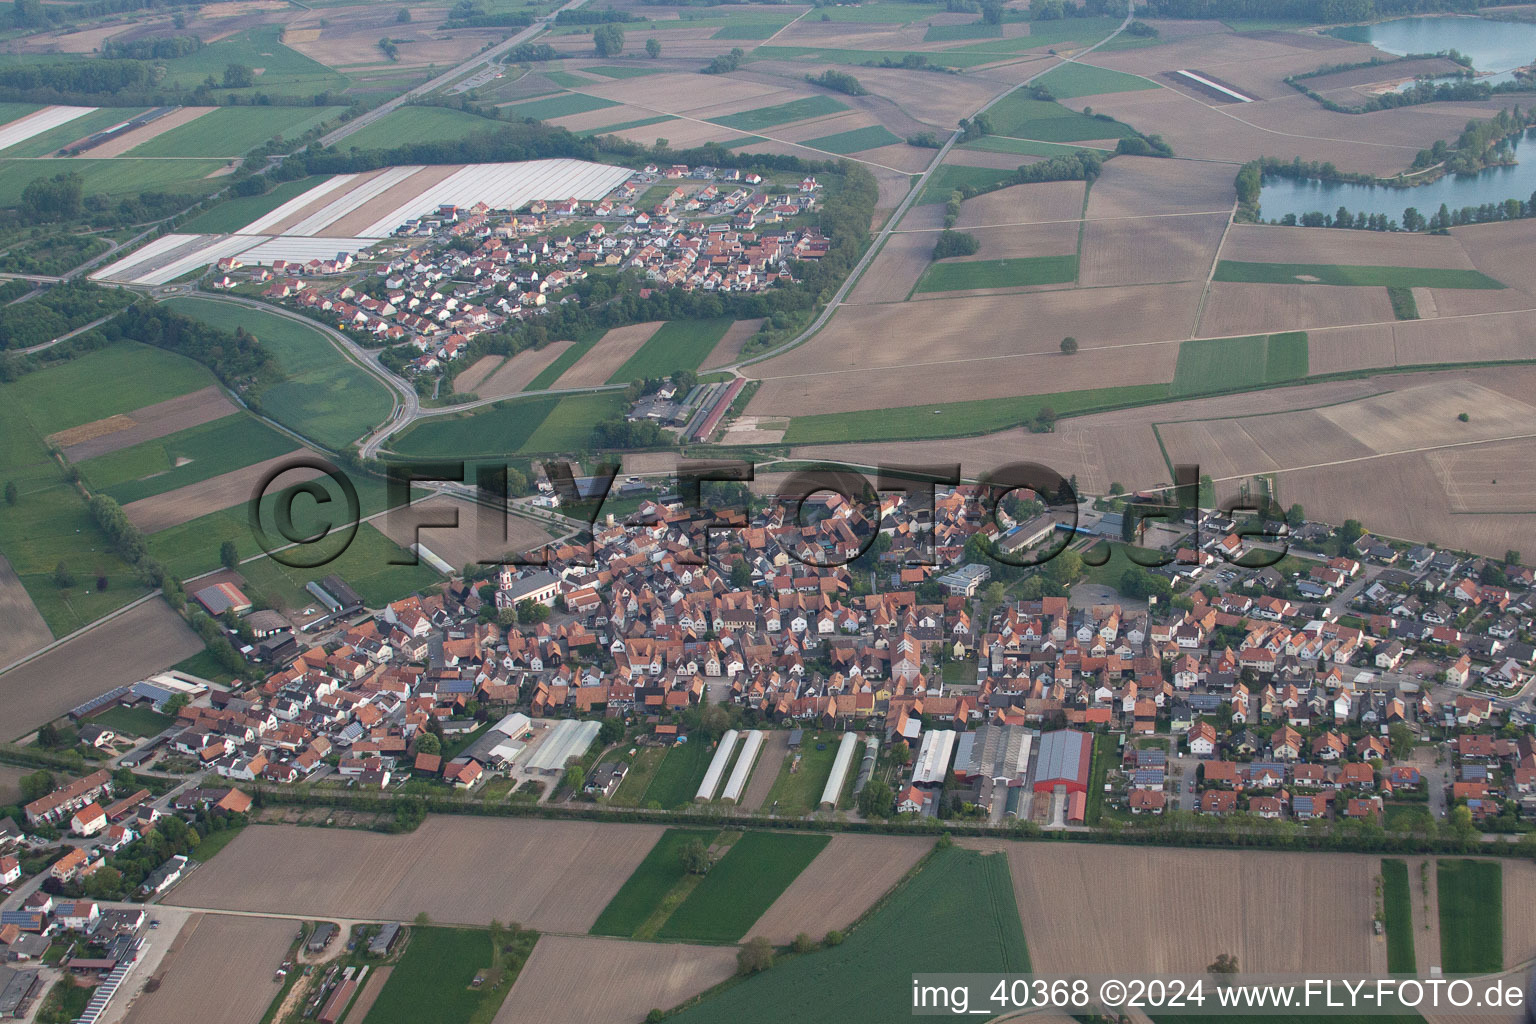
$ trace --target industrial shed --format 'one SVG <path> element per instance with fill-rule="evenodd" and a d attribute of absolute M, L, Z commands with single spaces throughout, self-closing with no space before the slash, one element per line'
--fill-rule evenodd
<path fill-rule="evenodd" d="M 1021 726 L 996 724 L 989 722 L 973 732 L 964 734 L 959 741 L 955 765 L 956 773 L 966 779 L 990 779 L 996 784 L 1021 786 L 1027 773 L 1035 733 Z"/>
<path fill-rule="evenodd" d="M 696 801 L 709 801 L 714 799 L 724 777 L 737 741 L 741 734 L 734 728 L 724 734 L 705 774 L 695 797 Z"/>
<path fill-rule="evenodd" d="M 912 781 L 914 785 L 938 785 L 944 783 L 954 752 L 958 736 L 955 730 L 930 730 L 923 735 L 918 754 L 915 760 Z"/>
<path fill-rule="evenodd" d="M 1059 730 L 1045 733 L 1040 737 L 1039 746 L 1040 750 L 1033 787 L 1036 792 L 1048 791 L 1062 785 L 1070 792 L 1086 793 L 1089 779 L 1092 745 L 1092 738 L 1089 734 L 1074 730 Z"/>
<path fill-rule="evenodd" d="M 597 721 L 582 721 L 566 719 L 558 722 L 527 761 L 527 769 L 549 775 L 559 774 L 571 759 L 583 755 L 597 736 L 601 724 Z"/>
<path fill-rule="evenodd" d="M 835 808 L 851 767 L 857 747 L 857 735 L 851 731 L 843 733 L 829 777 L 822 793 L 819 805 L 822 809 L 831 809 Z"/>
<path fill-rule="evenodd" d="M 762 730 L 753 730 L 746 733 L 742 748 L 722 793 L 722 799 L 734 803 L 739 802 L 765 738 Z"/>

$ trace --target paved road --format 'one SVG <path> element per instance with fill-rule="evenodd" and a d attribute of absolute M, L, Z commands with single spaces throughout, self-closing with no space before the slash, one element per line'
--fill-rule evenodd
<path fill-rule="evenodd" d="M 322 146 L 330 147 L 409 102 L 445 86 L 476 69 L 490 64 L 511 48 L 531 40 L 548 28 L 560 11 L 576 9 L 588 0 L 571 0 L 563 6 L 545 17 L 536 19 L 532 25 L 423 84 L 384 103 L 321 138 Z"/>

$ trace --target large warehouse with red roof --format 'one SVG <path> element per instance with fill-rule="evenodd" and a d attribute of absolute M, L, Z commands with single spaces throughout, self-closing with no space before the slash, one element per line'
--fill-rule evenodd
<path fill-rule="evenodd" d="M 1045 733 L 1040 738 L 1033 786 L 1034 792 L 1050 792 L 1060 785 L 1070 793 L 1086 793 L 1089 780 L 1092 745 L 1092 738 L 1089 734 L 1074 730 L 1059 730 Z"/>

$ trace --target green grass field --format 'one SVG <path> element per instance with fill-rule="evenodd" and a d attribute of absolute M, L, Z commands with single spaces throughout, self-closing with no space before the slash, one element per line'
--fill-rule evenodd
<path fill-rule="evenodd" d="M 830 836 L 809 834 L 748 832 L 728 850 L 660 928 L 657 938 L 701 942 L 733 942 L 744 938 L 748 930 L 830 841 Z"/>
<path fill-rule="evenodd" d="M 826 63 L 840 65 L 864 65 L 872 61 L 877 63 L 886 59 L 898 63 L 916 51 L 886 51 L 816 47 L 810 46 L 779 46 L 769 45 L 755 48 L 750 52 L 753 58 L 794 60 L 815 63 Z M 957 49 L 924 52 L 916 55 L 924 57 L 931 66 L 962 69 L 1005 60 L 1011 55 L 1005 53 L 967 52 L 968 46 Z M 844 10 L 847 8 L 833 8 L 829 10 Z"/>
<path fill-rule="evenodd" d="M 248 95 L 261 94 L 310 97 L 323 92 L 345 90 L 351 81 L 344 75 L 283 45 L 279 40 L 281 25 L 267 24 L 239 31 L 186 56 L 166 61 L 167 75 L 162 85 L 165 89 L 193 89 L 210 75 L 221 81 L 225 68 L 232 62 L 259 70 L 251 87 L 233 91 Z"/>
<path fill-rule="evenodd" d="M 506 123 L 455 109 L 430 106 L 402 106 L 343 140 L 341 148 L 362 150 L 395 148 L 405 142 L 418 140 L 453 141 L 478 133 L 496 131 L 507 127 Z"/>
<path fill-rule="evenodd" d="M 213 191 L 225 183 L 219 179 L 206 177 L 224 166 L 224 161 L 213 159 L 140 159 L 123 157 L 112 159 L 71 158 L 67 160 L 32 160 L 10 159 L 0 160 L 0 205 L 13 206 L 20 202 L 24 189 L 34 180 L 68 172 L 80 175 L 85 196 L 117 197 L 154 191 L 192 195 Z"/>
<path fill-rule="evenodd" d="M 621 105 L 615 101 L 577 93 L 565 93 L 547 98 L 517 104 L 504 108 L 509 116 L 516 118 L 531 118 L 545 120 Z"/>
<path fill-rule="evenodd" d="M 613 79 L 627 79 L 659 73 L 663 69 L 635 66 L 595 66 L 582 69 L 587 73 L 594 74 Z"/>
<path fill-rule="evenodd" d="M 329 107 L 236 106 L 220 107 L 150 139 L 129 151 L 128 155 L 134 157 L 237 157 L 279 135 L 291 143 L 309 130 L 341 113 L 344 108 L 335 106 Z"/>
<path fill-rule="evenodd" d="M 932 174 L 917 201 L 917 205 L 947 202 L 952 192 L 964 185 L 984 189 L 1011 179 L 1015 172 L 998 168 L 987 168 L 958 164 L 944 163 Z"/>
<path fill-rule="evenodd" d="M 1074 62 L 1061 64 L 1038 81 L 1060 100 L 1092 95 L 1145 90 L 1160 88 L 1156 83 L 1136 75 Z"/>
<path fill-rule="evenodd" d="M 1027 972 L 1031 965 L 1005 857 L 952 847 L 937 851 L 924 867 L 885 898 L 839 945 L 783 960 L 768 971 L 720 989 L 671 1019 L 680 1024 L 776 1024 L 788 1020 L 824 1020 L 847 1024 L 885 1024 L 910 1017 L 912 964 L 933 972 Z"/>
<path fill-rule="evenodd" d="M 497 953 L 489 931 L 469 928 L 411 927 L 405 952 L 391 973 L 362 1024 L 414 1024 L 427 1020 L 490 1022 L 536 942 L 536 932 L 519 933 L 511 952 Z M 478 974 L 485 978 L 479 987 L 471 987 Z"/>
<path fill-rule="evenodd" d="M 818 95 L 782 104 L 754 109 L 710 119 L 714 123 L 737 130 L 749 132 L 847 110 L 847 105 L 829 96 Z"/>
<path fill-rule="evenodd" d="M 1114 120 L 1081 114 L 1054 102 L 1033 99 L 1021 92 L 1015 92 L 994 105 L 986 114 L 996 135 L 1050 142 L 1068 142 L 1088 140 L 1115 139 L 1134 135 L 1132 128 Z"/>
<path fill-rule="evenodd" d="M 1263 386 L 1304 378 L 1309 370 L 1308 339 L 1305 332 L 1289 332 L 1283 334 L 1185 341 L 1180 345 L 1172 394 L 1179 397 Z"/>
<path fill-rule="evenodd" d="M 711 38 L 715 39 L 752 41 L 769 39 L 779 31 L 793 19 L 793 14 L 788 14 L 781 18 L 764 20 L 758 18 L 734 20 L 719 29 Z"/>
<path fill-rule="evenodd" d="M 1010 398 L 978 400 L 792 417 L 783 444 L 811 444 L 853 441 L 908 440 L 976 435 L 1005 429 L 1033 420 L 1044 407 L 1054 410 L 1060 417 L 1161 402 L 1169 399 L 1170 391 L 1168 384 L 1147 384 Z"/>
<path fill-rule="evenodd" d="M 151 346 L 128 342 L 116 344 L 26 376 L 16 383 L 3 386 L 6 394 L 26 415 L 39 434 L 46 435 L 176 397 L 216 383 L 208 370 L 191 359 Z"/>
<path fill-rule="evenodd" d="M 87 113 L 0 151 L 0 156 L 8 158 L 41 157 L 54 155 L 61 148 L 128 120 L 150 108 L 140 106 L 130 107 L 106 107 Z"/>
<path fill-rule="evenodd" d="M 1502 864 L 1497 861 L 1462 859 L 1440 859 L 1437 863 L 1437 877 L 1442 966 L 1446 974 L 1495 972 L 1503 969 L 1503 923 Z"/>
<path fill-rule="evenodd" d="M 624 397 L 618 391 L 567 396 L 545 396 L 501 402 L 465 414 L 425 419 L 394 441 L 393 447 L 400 455 L 463 458 L 479 456 L 502 456 L 518 453 L 584 450 L 596 423 L 622 410 Z"/>
<path fill-rule="evenodd" d="M 829 152 L 843 155 L 900 143 L 904 141 L 880 124 L 808 140 L 802 144 Z"/>
<path fill-rule="evenodd" d="M 242 326 L 259 339 L 278 361 L 288 379 L 267 389 L 261 397 L 261 411 L 303 435 L 334 449 L 346 446 L 388 418 L 393 406 L 392 394 L 382 382 L 351 362 L 316 328 L 278 314 L 211 299 L 179 298 L 168 301 L 169 308 L 231 332 Z"/>
<path fill-rule="evenodd" d="M 679 369 L 695 370 L 708 356 L 734 322 L 729 316 L 702 320 L 672 321 L 665 323 L 609 378 L 608 383 L 624 383 L 635 380 L 667 376 Z"/>
<path fill-rule="evenodd" d="M 627 405 L 621 391 L 574 395 L 558 399 L 555 406 L 538 426 L 521 449 L 521 453 L 579 452 L 586 449 L 590 443 L 593 429 L 598 422 L 621 414 Z"/>
<path fill-rule="evenodd" d="M 826 731 L 805 734 L 799 750 L 801 756 L 795 770 L 790 771 L 795 760 L 793 756 L 785 758 L 763 807 L 780 816 L 801 816 L 817 809 L 820 797 L 829 778 L 842 732 Z"/>
<path fill-rule="evenodd" d="M 306 191 L 328 180 L 328 176 L 316 175 L 282 183 L 263 195 L 238 197 L 221 201 L 181 225 L 179 230 L 188 233 L 231 233 L 237 231 Z"/>
<path fill-rule="evenodd" d="M 708 845 L 718 833 L 710 830 L 682 829 L 673 828 L 665 832 L 604 909 L 590 930 L 591 935 L 632 936 L 685 874 L 679 856 L 683 846 L 696 839 Z"/>
<path fill-rule="evenodd" d="M 1005 55 L 1043 47 L 1054 47 L 1063 43 L 1092 44 L 1106 37 L 1120 25 L 1120 18 L 1094 17 L 1031 22 L 1029 35 L 1000 40 L 978 43 L 963 47 L 964 50 Z"/>
<path fill-rule="evenodd" d="M 1388 970 L 1393 973 L 1413 973 L 1416 969 L 1415 948 L 1411 909 L 1411 893 L 1406 863 L 1401 859 L 1383 858 L 1382 866 L 1384 922 L 1387 942 Z"/>
<path fill-rule="evenodd" d="M 1301 283 L 1340 286 L 1416 287 L 1462 289 L 1503 289 L 1502 283 L 1476 270 L 1382 266 L 1258 263 L 1222 260 L 1218 263 L 1214 280 L 1221 282 L 1276 284 L 1294 284 Z"/>
<path fill-rule="evenodd" d="M 929 25 L 923 37 L 923 42 L 942 42 L 1002 38 L 1002 24 L 986 24 L 982 19 L 970 23 L 947 25 Z"/>
<path fill-rule="evenodd" d="M 155 736 L 175 723 L 175 717 L 158 713 L 146 707 L 136 707 L 130 708 L 123 705 L 116 705 L 90 719 L 91 723 L 97 724 L 123 734 L 145 738 Z"/>
<path fill-rule="evenodd" d="M 105 493 L 123 504 L 227 473 L 295 450 L 295 441 L 242 412 L 82 462 L 79 467 L 93 489 Z"/>
<path fill-rule="evenodd" d="M 655 773 L 641 800 L 641 806 L 657 805 L 663 809 L 674 809 L 691 805 L 706 772 L 714 751 L 701 737 L 670 748 Z"/>
<path fill-rule="evenodd" d="M 658 116 L 617 123 L 599 128 L 581 130 L 573 133 L 580 136 L 591 136 L 619 132 L 631 129 L 661 124 L 678 120 L 677 118 L 666 115 L 658 115 Z"/>
<path fill-rule="evenodd" d="M 963 150 L 973 150 L 1023 155 L 1043 156 L 1047 157 L 1071 154 L 1080 150 L 1088 149 L 1103 153 L 1102 149 L 1081 145 L 1068 145 L 1010 138 L 1002 136 L 984 136 L 971 142 L 963 144 L 957 148 Z"/>
<path fill-rule="evenodd" d="M 238 567 L 251 589 L 273 604 L 292 609 L 301 609 L 315 605 L 316 601 L 303 587 L 332 573 L 340 575 L 358 594 L 369 608 L 377 608 L 440 582 L 442 577 L 424 563 L 413 565 L 393 565 L 390 560 L 410 556 L 370 524 L 364 523 L 359 528 L 352 544 L 335 560 L 314 569 L 293 568 L 265 557 Z"/>
<path fill-rule="evenodd" d="M 1015 287 L 1074 282 L 1078 272 L 1078 256 L 1072 255 L 1028 257 L 972 261 L 941 261 L 933 264 L 925 271 L 915 287 L 916 293 Z"/>

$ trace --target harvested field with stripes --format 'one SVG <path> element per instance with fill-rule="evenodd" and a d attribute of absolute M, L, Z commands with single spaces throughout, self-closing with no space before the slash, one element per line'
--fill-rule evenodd
<path fill-rule="evenodd" d="M 602 385 L 641 348 L 662 325 L 662 321 L 651 321 L 610 330 L 554 383 L 554 388 L 572 388 Z"/>
<path fill-rule="evenodd" d="M 461 393 L 474 393 L 483 399 L 515 395 L 525 389 L 528 384 L 569 349 L 573 343 L 567 340 L 549 343 L 541 349 L 527 349 L 509 357 L 490 356 L 484 357 L 454 379 L 454 390 Z"/>
<path fill-rule="evenodd" d="M 127 1024 L 196 1024 L 214 1019 L 223 1024 L 259 1024 L 280 988 L 281 979 L 274 976 L 296 935 L 297 923 L 286 919 L 207 914 L 192 915 L 180 930 L 155 976 L 162 979 L 154 991 L 144 991 L 134 1002 L 126 1018 Z"/>
<path fill-rule="evenodd" d="M 669 1008 L 733 976 L 736 965 L 735 951 L 731 947 L 635 942 L 604 937 L 541 936 L 492 1024 L 520 1024 L 525 1021 L 538 1021 L 542 1024 L 634 1024 L 651 1010 Z"/>

